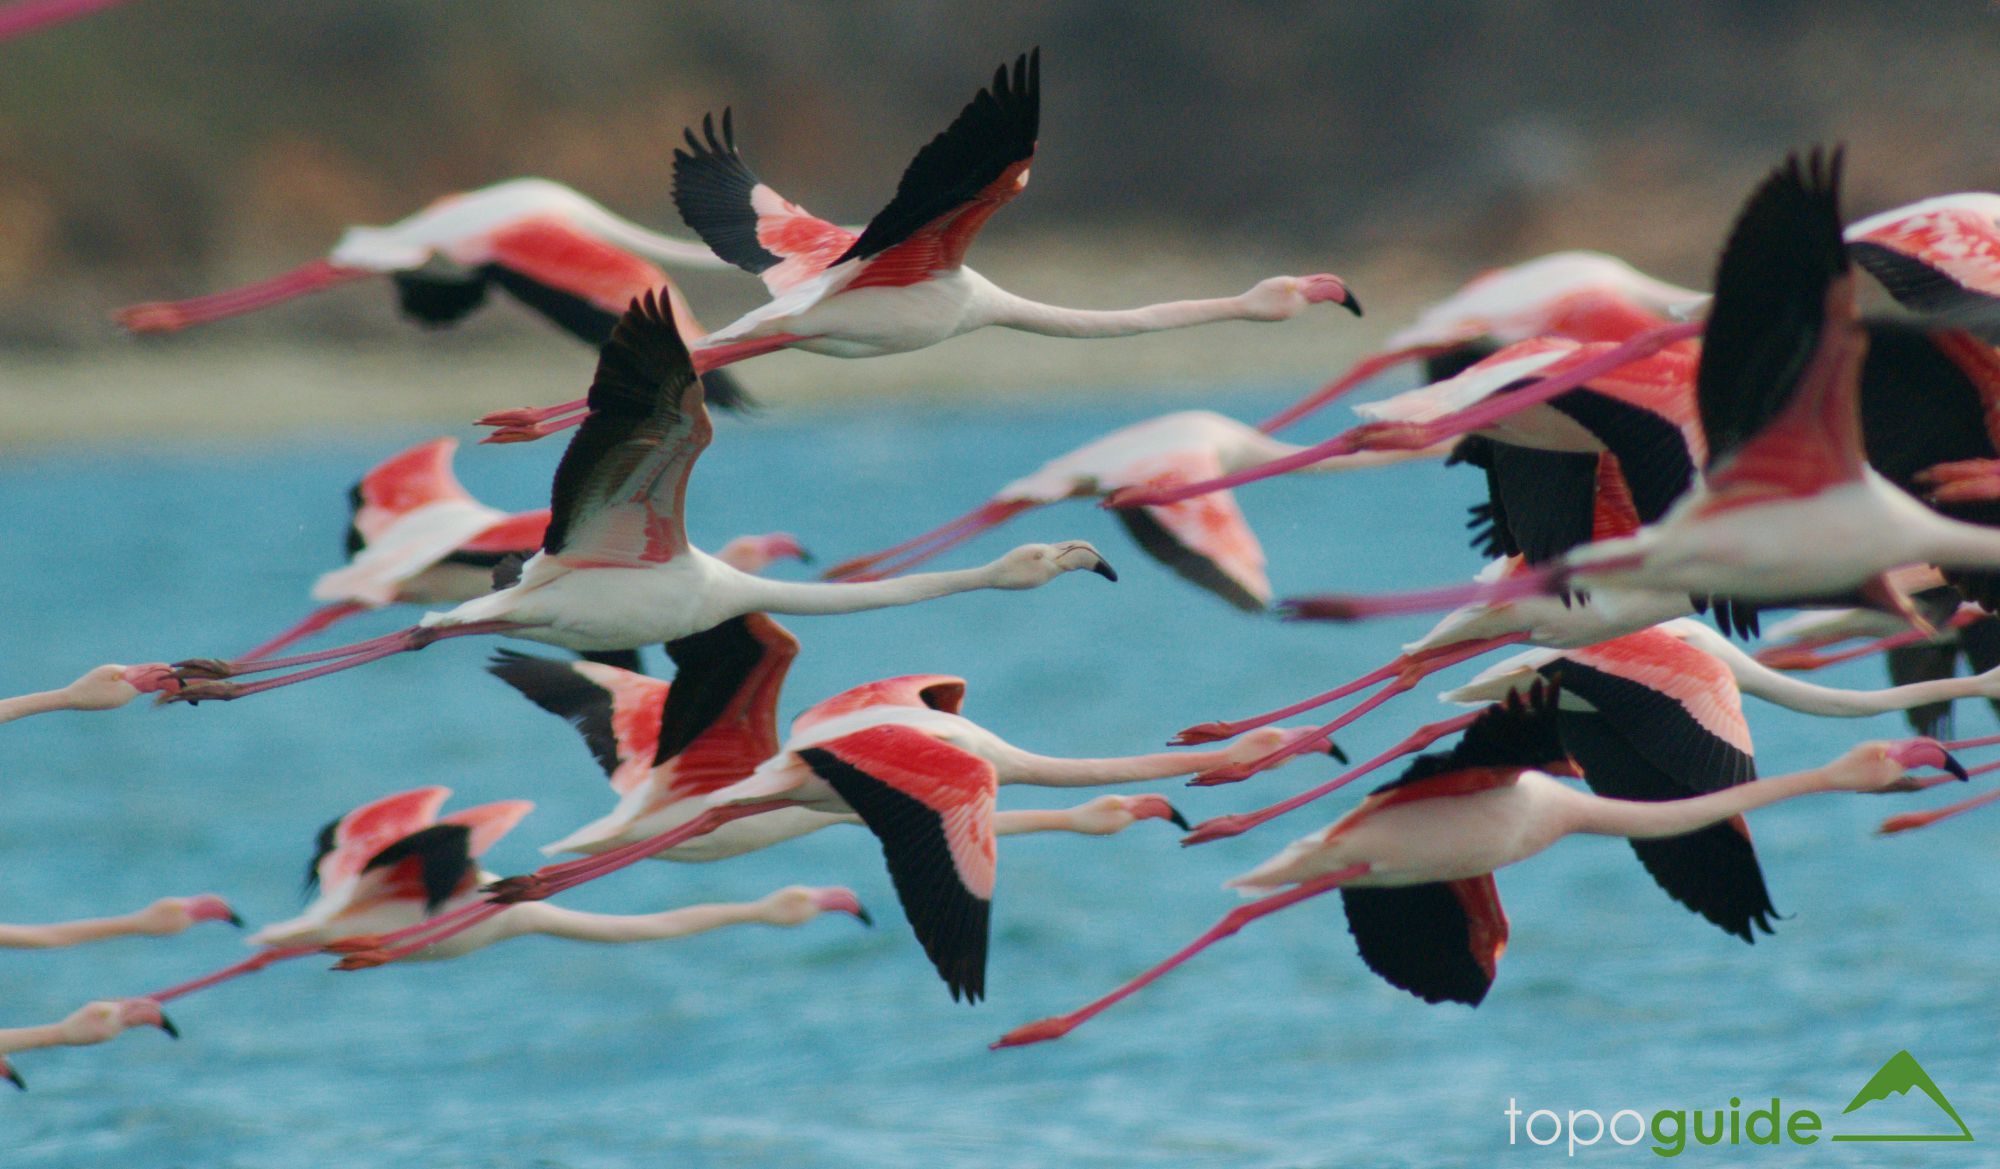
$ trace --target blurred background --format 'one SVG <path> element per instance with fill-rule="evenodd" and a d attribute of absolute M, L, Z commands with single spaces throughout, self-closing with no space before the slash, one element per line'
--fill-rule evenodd
<path fill-rule="evenodd" d="M 519 312 L 488 312 L 446 337 L 413 336 L 380 293 L 352 288 L 146 345 L 143 362 L 106 367 L 135 353 L 106 318 L 120 304 L 192 295 L 267 275 L 323 253 L 347 224 L 393 222 L 441 194 L 530 173 L 572 184 L 637 222 L 676 232 L 669 162 L 681 128 L 729 104 L 749 163 L 785 195 L 838 222 L 862 222 L 887 199 L 903 166 L 1003 61 L 1038 43 L 1045 53 L 1044 129 L 1031 190 L 990 225 L 971 257 L 978 268 L 1027 296 L 1093 307 L 1233 292 L 1272 272 L 1336 271 L 1356 286 L 1371 316 L 1274 329 L 1235 325 L 1101 346 L 982 338 L 862 367 L 780 355 L 754 371 L 779 396 L 1125 383 L 1318 377 L 1476 270 L 1565 247 L 1601 247 L 1669 280 L 1703 286 L 1720 236 L 1747 187 L 1789 148 L 1824 140 L 1849 143 L 1851 215 L 1942 192 L 2000 186 L 2000 15 L 1988 0 L 1687 0 L 1669 5 L 1540 0 L 1137 6 L 1105 0 L 1046 0 L 1008 4 L 539 0 L 137 0 L 5 46 L 0 85 L 0 438 L 339 422 L 341 412 L 269 400 L 271 384 L 315 375 L 373 390 L 387 407 L 446 420 L 463 414 L 446 375 L 409 403 L 408 383 L 358 357 L 364 349 L 457 350 L 468 383 L 489 381 L 479 354 L 514 345 L 529 362 L 563 346 Z M 689 279 L 689 293 L 712 327 L 759 301 L 757 283 L 728 274 Z M 308 339 L 329 343 L 318 375 L 287 365 L 267 347 Z M 150 385 L 153 407 L 83 408 Z M 569 359 L 546 376 L 581 378 Z"/>

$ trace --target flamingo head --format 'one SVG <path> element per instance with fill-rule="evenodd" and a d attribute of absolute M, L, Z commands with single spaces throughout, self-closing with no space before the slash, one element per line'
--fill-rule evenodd
<path fill-rule="evenodd" d="M 181 899 L 183 909 L 192 922 L 222 921 L 240 929 L 244 924 L 242 918 L 221 897 L 211 894 L 203 894 Z"/>
<path fill-rule="evenodd" d="M 763 901 L 769 920 L 775 924 L 790 925 L 802 924 L 825 912 L 843 913 L 855 917 L 865 925 L 873 926 L 872 917 L 852 891 L 843 887 L 820 887 L 790 886 L 768 895 Z"/>
<path fill-rule="evenodd" d="M 1094 835 L 1113 835 L 1143 820 L 1163 820 L 1173 824 L 1185 831 L 1190 829 L 1184 817 L 1165 797 L 1154 794 L 1135 795 L 1103 795 L 1071 810 L 1069 820 L 1074 831 Z"/>
<path fill-rule="evenodd" d="M 1290 319 L 1314 303 L 1338 303 L 1359 317 L 1361 310 L 1358 301 L 1338 277 L 1327 273 L 1303 277 L 1279 276 L 1261 281 L 1242 296 L 1244 316 L 1250 320 L 1279 321 Z"/>
<path fill-rule="evenodd" d="M 1860 744 L 1825 768 L 1827 786 L 1831 789 L 1864 792 L 1914 791 L 1928 785 L 1907 774 L 1910 768 L 1927 767 L 1942 769 L 1961 780 L 1969 778 L 1965 768 L 1935 740 L 1926 738 L 1887 742 L 1879 741 Z"/>
<path fill-rule="evenodd" d="M 153 1026 L 165 1031 L 171 1038 L 179 1038 L 179 1031 L 155 1001 L 149 999 L 96 1000 L 79 1008 L 58 1024 L 64 1043 L 71 1046 L 101 1045 L 134 1026 Z"/>
<path fill-rule="evenodd" d="M 1093 572 L 1115 583 L 1118 574 L 1092 545 L 1083 541 L 1067 541 L 1059 544 L 1033 544 L 1017 547 L 988 566 L 992 587 L 1014 590 L 1035 588 L 1047 583 L 1063 573 L 1082 570 Z"/>
<path fill-rule="evenodd" d="M 717 554 L 717 558 L 742 572 L 757 573 L 774 563 L 788 559 L 810 564 L 814 558 L 796 537 L 788 533 L 771 533 L 766 535 L 738 537 L 728 542 Z"/>

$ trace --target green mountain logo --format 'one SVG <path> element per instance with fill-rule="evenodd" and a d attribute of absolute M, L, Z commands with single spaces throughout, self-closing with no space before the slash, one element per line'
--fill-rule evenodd
<path fill-rule="evenodd" d="M 1852 1114 L 1866 1105 L 1885 1100 L 1892 1095 L 1905 1095 L 1914 1089 L 1923 1092 L 1960 1130 L 1951 1134 L 1912 1134 L 1890 1135 L 1836 1134 L 1829 1138 L 1834 1141 L 1913 1142 L 1941 1141 L 1970 1142 L 1974 1139 L 1968 1127 L 1939 1088 L 1910 1053 L 1906 1050 L 1896 1053 L 1872 1076 L 1843 1110 L 1843 1115 Z"/>

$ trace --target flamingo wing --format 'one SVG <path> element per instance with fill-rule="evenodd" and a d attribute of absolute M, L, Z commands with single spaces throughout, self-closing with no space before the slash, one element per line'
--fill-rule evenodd
<path fill-rule="evenodd" d="M 777 706 L 784 680 L 800 648 L 797 639 L 765 614 L 755 613 L 734 618 L 706 631 L 667 643 L 667 652 L 677 666 L 675 680 L 661 714 L 653 765 L 667 770 L 666 790 L 676 798 L 708 793 L 742 780 L 780 749 Z"/>
<path fill-rule="evenodd" d="M 1679 837 L 1629 841 L 1644 868 L 1671 898 L 1728 933 L 1754 943 L 1756 929 L 1768 934 L 1776 913 L 1757 858 L 1746 821 L 1740 816 Z M 1731 783 L 1726 772 L 1664 769 L 1634 742 L 1643 737 L 1644 726 L 1622 712 L 1616 716 L 1564 710 L 1560 715 L 1563 741 L 1579 765 L 1590 788 L 1599 795 L 1619 799 L 1653 801 L 1679 799 Z"/>
<path fill-rule="evenodd" d="M 813 216 L 766 185 L 743 163 L 734 141 L 731 110 L 724 109 L 719 137 L 712 115 L 704 115 L 701 140 L 689 129 L 684 132 L 687 147 L 674 150 L 673 198 L 685 222 L 719 256 L 761 278 L 774 296 L 785 292 L 825 270 L 855 242 L 855 233 Z"/>
<path fill-rule="evenodd" d="M 662 713 L 669 696 L 669 684 L 633 671 L 587 661 L 562 661 L 502 649 L 493 656 L 487 671 L 510 685 L 541 708 L 567 720 L 575 727 L 616 791 L 622 795 L 648 775 L 658 748 Z"/>
<path fill-rule="evenodd" d="M 360 875 L 365 879 L 376 873 L 365 894 L 357 890 L 354 905 L 381 899 L 422 898 L 427 916 L 462 889 L 477 881 L 477 871 L 471 848 L 473 829 L 467 825 L 439 823 L 422 829 L 389 844 L 366 861 Z"/>
<path fill-rule="evenodd" d="M 1475 435 L 1462 440 L 1454 449 L 1449 462 L 1469 464 L 1485 471 L 1488 501 L 1471 507 L 1472 546 L 1491 559 L 1519 555 L 1530 564 L 1541 564 L 1591 540 L 1600 456 L 1596 454 L 1546 451 L 1521 447 Z"/>
<path fill-rule="evenodd" d="M 987 219 L 1025 188 L 1039 130 L 1039 49 L 1016 59 L 1011 73 L 1001 65 L 989 87 L 982 89 L 943 132 L 918 152 L 902 176 L 895 195 L 833 264 L 862 259 L 867 265 L 846 287 L 910 284 L 959 267 L 967 248 Z"/>
<path fill-rule="evenodd" d="M 983 996 L 996 856 L 993 816 L 998 777 L 991 763 L 907 725 L 879 725 L 799 750 L 799 757 L 849 805 L 880 840 L 893 883 L 916 935 L 955 999 L 978 1002 Z"/>
<path fill-rule="evenodd" d="M 1474 878 L 1396 887 L 1342 886 L 1340 892 L 1349 927 L 1365 965 L 1388 982 L 1431 1003 L 1454 1001 L 1477 1006 L 1489 991 L 1508 937 L 1508 925 L 1491 873 Z"/>
<path fill-rule="evenodd" d="M 1840 235 L 1839 188 L 1842 155 L 1814 152 L 1807 160 L 1793 156 L 1751 195 L 1722 253 L 1696 381 L 1697 406 L 1707 443 L 1711 493 L 1721 495 L 1757 484 L 1783 483 L 1790 494 L 1806 494 L 1859 473 L 1858 413 L 1853 406 L 1857 364 L 1866 343 L 1855 323 L 1852 271 Z"/>
<path fill-rule="evenodd" d="M 696 461 L 713 434 L 700 379 L 696 376 L 685 345 L 661 299 L 650 293 L 634 301 L 602 350 L 588 400 L 590 412 L 567 448 L 553 481 L 550 523 L 543 546 L 544 554 L 591 566 L 647 567 L 667 562 L 688 549 L 683 517 L 686 483 Z"/>
<path fill-rule="evenodd" d="M 1272 596 L 1262 549 L 1230 491 L 1220 491 L 1162 506 L 1122 509 L 1114 513 L 1143 550 L 1182 578 L 1247 612 L 1264 612 Z M 1225 471 L 1213 449 L 1202 448 L 1137 462 L 1120 475 L 1105 478 L 1102 488 L 1173 486 L 1216 478 Z"/>
<path fill-rule="evenodd" d="M 321 886 L 332 886 L 361 873 L 368 860 L 388 844 L 434 823 L 438 811 L 450 795 L 450 788 L 429 786 L 393 794 L 360 806 L 329 822 L 317 833 L 315 853 L 308 866 L 304 887 L 308 893 Z"/>
<path fill-rule="evenodd" d="M 1635 751 L 1661 772 L 1678 778 L 1686 795 L 1710 792 L 1756 779 L 1753 747 L 1736 682 L 1725 664 L 1714 656 L 1662 630 L 1650 629 L 1566 653 L 1541 668 L 1544 675 L 1620 726 Z"/>
<path fill-rule="evenodd" d="M 1978 330 L 1991 342 L 2000 343 L 2000 194 L 1971 193 L 1932 199 L 1879 214 L 1849 226 L 1846 236 L 1850 253 L 1898 302 L 1908 308 L 1953 322 L 1978 319 L 1989 326 Z"/>

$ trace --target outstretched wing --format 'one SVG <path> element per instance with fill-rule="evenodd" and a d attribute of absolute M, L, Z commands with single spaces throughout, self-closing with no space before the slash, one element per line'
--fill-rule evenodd
<path fill-rule="evenodd" d="M 1697 376 L 1697 400 L 1707 444 L 1712 493 L 1717 475 L 1762 478 L 1763 471 L 1782 468 L 1802 491 L 1858 470 L 1858 443 L 1827 441 L 1843 423 L 1859 427 L 1850 378 L 1864 342 L 1855 323 L 1852 273 L 1840 232 L 1839 193 L 1841 154 L 1815 151 L 1806 159 L 1792 157 L 1752 193 L 1722 253 Z M 1785 450 L 1773 449 L 1778 439 L 1805 435 L 1810 430 L 1813 441 L 1784 443 Z M 1798 413 L 1797 425 L 1780 425 L 1782 415 Z"/>
<path fill-rule="evenodd" d="M 362 872 L 366 862 L 384 847 L 435 822 L 437 812 L 450 795 L 450 789 L 440 786 L 427 786 L 390 795 L 359 806 L 324 826 L 317 836 L 315 854 L 307 869 L 306 888 L 308 892 L 319 886 L 331 887 Z"/>
<path fill-rule="evenodd" d="M 731 110 L 724 109 L 719 137 L 712 114 L 704 116 L 700 140 L 690 128 L 683 133 L 688 147 L 674 150 L 673 198 L 685 222 L 719 256 L 761 278 L 775 297 L 826 269 L 854 243 L 854 233 L 813 216 L 766 185 L 743 163 L 734 142 Z"/>
<path fill-rule="evenodd" d="M 960 266 L 967 247 L 988 218 L 1025 188 L 1039 130 L 1039 49 L 1016 59 L 1011 74 L 1003 64 L 990 86 L 980 91 L 945 131 L 920 150 L 902 175 L 896 194 L 834 264 L 859 258 L 869 263 L 847 287 L 909 284 Z"/>
<path fill-rule="evenodd" d="M 1223 490 L 1167 505 L 1118 510 L 1114 513 L 1145 552 L 1183 578 L 1247 612 L 1264 612 L 1272 594 L 1265 570 L 1265 554 L 1231 493 Z M 1214 450 L 1206 447 L 1175 452 L 1164 457 L 1141 460 L 1100 484 L 1104 488 L 1178 485 L 1216 478 L 1225 471 Z"/>
<path fill-rule="evenodd" d="M 1366 966 L 1390 983 L 1432 1003 L 1451 1000 L 1477 1006 L 1489 991 L 1508 938 L 1508 925 L 1491 873 L 1469 879 L 1395 887 L 1342 887 L 1340 891 L 1349 927 Z"/>
<path fill-rule="evenodd" d="M 618 793 L 623 794 L 647 777 L 657 753 L 662 711 L 670 694 L 667 683 L 630 670 L 588 661 L 561 661 L 503 649 L 496 652 L 487 671 L 509 684 L 540 707 L 569 721 L 577 730 Z"/>
<path fill-rule="evenodd" d="M 796 639 L 767 615 L 756 613 L 736 617 L 707 631 L 667 643 L 667 651 L 677 668 L 660 720 L 653 765 L 663 770 L 664 790 L 679 798 L 718 790 L 742 779 L 779 751 L 777 706 L 784 680 L 800 646 Z"/>
<path fill-rule="evenodd" d="M 880 840 L 893 882 L 915 934 L 956 999 L 982 999 L 996 858 L 993 818 L 998 776 L 988 762 L 906 725 L 881 725 L 799 750 L 799 757 L 849 805 Z"/>
<path fill-rule="evenodd" d="M 551 506 L 553 515 L 543 547 L 545 554 L 592 566 L 647 567 L 669 561 L 688 549 L 682 514 L 688 477 L 712 433 L 700 380 L 665 305 L 651 292 L 634 301 L 603 348 L 588 399 L 590 412 L 567 449 L 555 475 Z"/>
<path fill-rule="evenodd" d="M 1851 254 L 1902 306 L 1939 318 L 1943 324 L 1966 323 L 1991 343 L 2000 343 L 2000 194 L 1966 193 L 1935 198 L 1887 211 L 1851 225 L 1845 234 Z"/>

